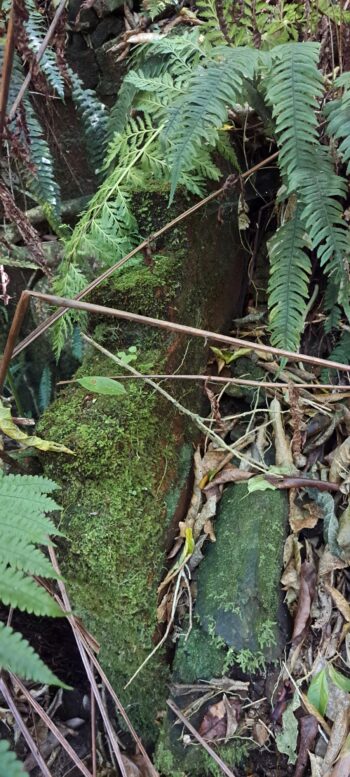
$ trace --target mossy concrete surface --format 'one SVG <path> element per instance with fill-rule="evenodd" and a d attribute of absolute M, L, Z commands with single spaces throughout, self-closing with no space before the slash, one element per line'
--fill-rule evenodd
<path fill-rule="evenodd" d="M 282 566 L 283 545 L 288 523 L 288 502 L 285 494 L 278 490 L 258 491 L 248 495 L 247 485 L 231 485 L 225 488 L 215 523 L 216 543 L 210 544 L 198 569 L 197 582 L 197 597 L 194 613 L 194 625 L 187 639 L 185 634 L 179 639 L 173 667 L 174 697 L 177 706 L 189 706 L 189 695 L 181 697 L 181 684 L 193 684 L 221 676 L 235 667 L 246 673 L 252 673 L 281 656 L 286 641 L 286 624 L 279 583 Z M 173 716 L 168 714 L 157 749 L 156 763 L 161 773 L 167 777 L 191 777 L 218 774 L 215 762 L 196 746 L 184 746 L 180 736 L 182 730 L 174 724 Z M 220 746 L 218 751 L 225 762 L 233 769 L 247 758 L 249 746 L 238 737 Z M 191 723 L 197 727 L 204 712 L 203 708 L 199 716 L 191 718 Z"/>
<path fill-rule="evenodd" d="M 157 715 L 164 708 L 168 677 L 166 665 L 161 650 L 147 665 L 127 690 L 123 690 L 125 683 L 153 649 L 157 620 L 157 588 L 165 567 L 164 538 L 174 515 L 186 507 L 194 431 L 172 406 L 139 381 L 126 382 L 127 394 L 121 398 L 94 396 L 75 384 L 66 389 L 45 413 L 40 424 L 40 434 L 63 443 L 75 451 L 73 457 L 47 455 L 44 459 L 45 473 L 53 478 L 61 488 L 59 498 L 64 506 L 60 526 L 67 538 L 60 547 L 60 560 L 75 613 L 82 617 L 101 645 L 100 659 L 139 733 L 147 744 L 155 743 L 159 729 Z M 218 330 L 238 312 L 244 274 L 245 258 L 231 223 L 218 224 L 215 211 L 187 222 L 152 247 L 149 267 L 142 259 L 133 267 L 126 267 L 95 292 L 89 300 L 136 312 Z M 205 367 L 207 352 L 202 340 L 185 338 L 99 316 L 90 319 L 89 330 L 92 336 L 114 353 L 133 345 L 137 347 L 137 367 L 141 372 L 188 371 L 193 373 Z M 140 204 L 140 226 L 146 234 L 189 205 L 180 201 L 170 214 L 166 209 L 166 200 L 156 195 L 146 195 Z M 95 351 L 87 351 L 79 375 L 112 375 L 119 371 L 115 364 Z M 185 404 L 199 410 L 202 394 L 201 387 L 177 381 L 165 386 Z"/>

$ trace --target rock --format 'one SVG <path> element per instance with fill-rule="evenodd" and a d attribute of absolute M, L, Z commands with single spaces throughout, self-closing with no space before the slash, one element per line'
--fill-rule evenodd
<path fill-rule="evenodd" d="M 124 0 L 96 0 L 94 4 L 94 8 L 98 16 L 102 18 L 111 14 L 119 8 L 123 7 L 124 4 Z"/>
<path fill-rule="evenodd" d="M 71 39 L 71 43 L 68 47 L 67 52 L 67 60 L 69 64 L 81 79 L 85 88 L 95 89 L 97 85 L 99 76 L 99 71 L 94 52 L 92 48 L 88 48 L 85 43 L 83 37 L 80 33 L 73 33 Z"/>
<path fill-rule="evenodd" d="M 96 57 L 100 72 L 100 78 L 98 86 L 98 93 L 101 95 L 116 95 L 119 89 L 121 81 L 125 74 L 126 67 L 125 62 L 117 62 L 118 52 L 111 51 L 112 45 L 120 40 L 117 38 L 106 42 L 99 48 L 95 50 Z"/>
<path fill-rule="evenodd" d="M 125 683 L 151 652 L 157 621 L 157 587 L 164 568 L 164 537 L 178 506 L 187 492 L 195 429 L 176 412 L 173 406 L 137 381 L 128 381 L 126 395 L 119 399 L 103 396 L 92 397 L 79 386 L 73 385 L 64 391 L 43 416 L 39 432 L 74 449 L 75 457 L 46 456 L 44 460 L 45 473 L 61 486 L 60 498 L 64 508 L 60 526 L 67 539 L 60 555 L 62 567 L 74 608 L 101 644 L 100 659 L 136 728 L 148 745 L 154 743 L 158 735 L 157 713 L 165 707 L 168 673 L 161 650 L 143 669 L 135 682 L 124 691 Z M 152 246 L 152 267 L 140 262 L 131 268 L 126 267 L 94 292 L 90 301 L 218 330 L 229 323 L 232 313 L 240 311 L 245 280 L 245 257 L 231 220 L 220 225 L 213 210 L 187 219 Z M 143 372 L 172 371 L 180 366 L 183 371 L 196 372 L 206 366 L 207 350 L 201 339 L 170 335 L 155 329 L 102 317 L 90 319 L 89 332 L 113 352 L 136 345 L 138 352 L 136 366 Z M 144 193 L 134 202 L 142 234 L 148 234 L 191 204 L 181 197 L 169 210 L 165 197 Z M 117 366 L 94 352 L 87 352 L 79 375 L 115 374 Z M 169 389 L 187 406 L 199 410 L 203 389 L 187 382 L 176 381 Z"/>
<path fill-rule="evenodd" d="M 192 684 L 224 675 L 230 667 L 238 667 L 245 672 L 254 672 L 270 661 L 275 661 L 282 655 L 287 635 L 287 617 L 282 606 L 280 584 L 284 539 L 287 530 L 288 514 L 288 500 L 284 492 L 269 490 L 248 494 L 246 485 L 227 485 L 224 491 L 215 523 L 216 543 L 210 544 L 198 569 L 197 582 L 197 599 L 194 611 L 194 626 L 187 640 L 183 636 L 178 642 L 173 669 L 173 679 L 178 689 L 181 683 Z M 191 746 L 185 748 L 179 738 L 179 729 L 173 730 L 174 715 L 169 714 L 164 724 L 157 750 L 156 763 L 159 770 L 166 777 L 178 777 L 185 773 L 192 777 L 212 774 L 213 764 L 203 751 Z M 231 769 L 247 757 L 247 746 L 244 752 L 239 742 L 232 741 L 219 747 L 219 753 Z M 179 708 L 190 705 L 189 696 L 181 697 L 181 691 L 177 690 L 174 699 Z M 190 720 L 197 728 L 204 709 Z"/>
<path fill-rule="evenodd" d="M 68 10 L 68 23 L 71 30 L 72 28 L 75 32 L 82 31 L 87 32 L 94 29 L 98 22 L 98 18 L 93 8 L 83 8 L 79 14 L 80 9 L 82 0 L 70 0 Z M 78 16 L 79 15 L 79 20 L 77 21 Z"/>
<path fill-rule="evenodd" d="M 104 18 L 100 21 L 90 37 L 91 43 L 94 49 L 97 49 L 102 46 L 105 42 L 118 35 L 124 31 L 124 24 L 122 18 L 117 16 L 109 16 Z"/>

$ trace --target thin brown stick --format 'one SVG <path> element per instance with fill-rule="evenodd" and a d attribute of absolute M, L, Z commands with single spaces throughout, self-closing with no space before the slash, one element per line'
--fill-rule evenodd
<path fill-rule="evenodd" d="M 134 379 L 138 380 L 143 378 L 167 380 L 197 380 L 214 383 L 230 384 L 255 387 L 258 388 L 269 388 L 273 389 L 277 388 L 286 389 L 290 389 L 290 383 L 286 383 L 267 381 L 260 381 L 245 379 L 211 375 L 191 374 L 141 374 L 137 376 L 123 374 L 117 375 L 105 376 L 115 380 L 121 380 Z M 326 389 L 341 390 L 350 392 L 350 385 L 321 384 L 319 383 L 298 383 L 296 387 L 306 389 Z M 78 379 L 71 379 L 57 382 L 56 386 L 61 386 L 71 384 L 78 383 Z"/>
<path fill-rule="evenodd" d="M 61 0 L 50 25 L 34 60 L 35 64 L 39 63 L 53 35 L 66 4 L 66 0 Z M 32 65 L 28 72 L 26 77 L 23 82 L 11 108 L 9 112 L 9 120 L 13 119 L 28 87 L 30 83 L 32 75 L 33 65 Z"/>
<path fill-rule="evenodd" d="M 171 699 L 167 699 L 167 704 L 177 717 L 196 739 L 213 759 L 227 777 L 237 777 L 234 773 L 220 757 L 210 746 L 203 738 L 182 713 Z"/>
<path fill-rule="evenodd" d="M 7 31 L 3 65 L 1 77 L 0 94 L 0 147 L 1 149 L 6 117 L 6 113 L 10 82 L 15 48 L 14 41 L 15 15 L 14 2 L 13 0 L 11 7 L 8 24 Z"/>
<path fill-rule="evenodd" d="M 10 692 L 3 678 L 0 678 L 0 690 L 5 699 L 8 706 L 17 724 L 19 729 L 27 744 L 41 772 L 42 777 L 53 777 L 47 766 L 22 717 L 18 710 Z"/>
<path fill-rule="evenodd" d="M 223 335 L 210 331 L 175 323 L 109 307 L 32 291 L 25 290 L 21 296 L 8 337 L 3 358 L 0 364 L 0 391 L 4 382 L 9 364 L 14 352 L 14 344 L 24 316 L 29 296 L 40 299 L 49 303 L 60 307 L 81 310 L 128 320 L 137 323 L 155 327 L 185 335 L 202 338 L 206 340 L 212 340 L 239 348 L 249 348 L 254 351 L 277 355 L 292 361 L 300 361 L 317 366 L 336 369 L 345 372 L 350 372 L 350 366 L 341 363 L 273 347 Z"/>
<path fill-rule="evenodd" d="M 317 366 L 348 372 L 350 371 L 350 365 L 345 365 L 341 363 L 287 350 L 248 341 L 202 329 L 142 315 L 105 306 L 68 299 L 42 293 L 29 291 L 25 293 L 54 305 L 105 315 L 109 315 L 118 318 L 125 319 L 132 322 L 156 327 L 180 334 L 212 340 L 239 348 L 249 348 L 255 351 L 276 355 L 292 361 L 300 361 Z"/>
<path fill-rule="evenodd" d="M 71 614 L 71 609 L 68 597 L 63 581 L 60 578 L 57 582 L 59 587 L 67 618 L 70 623 L 83 664 L 91 687 L 93 691 L 107 733 L 120 770 L 123 777 L 128 777 L 121 754 L 118 739 L 110 721 L 102 699 L 92 670 L 90 664 L 89 657 L 76 625 L 74 617 Z M 50 560 L 54 567 L 55 571 L 58 571 L 58 567 L 56 555 L 52 545 L 49 549 Z"/>
<path fill-rule="evenodd" d="M 91 687 L 90 694 L 91 718 L 91 751 L 92 773 L 92 777 L 97 777 L 97 762 L 96 739 L 96 705 L 94 693 Z M 93 673 L 93 666 L 92 661 L 90 661 L 91 670 Z"/>
<path fill-rule="evenodd" d="M 137 246 L 111 267 L 109 268 L 96 278 L 74 298 L 78 300 L 81 300 L 108 278 L 117 270 L 123 266 L 127 261 L 149 245 L 149 243 L 154 241 L 179 223 L 210 202 L 222 195 L 225 189 L 225 185 L 201 200 L 180 214 L 161 228 L 150 235 Z M 13 353 L 13 358 L 17 355 L 42 334 L 55 322 L 67 312 L 66 308 L 51 315 L 18 344 Z M 278 151 L 258 163 L 240 176 L 242 180 L 246 179 L 253 173 L 277 159 Z"/>
<path fill-rule="evenodd" d="M 55 599 L 67 616 L 71 626 L 78 645 L 79 647 L 78 638 L 82 647 L 96 670 L 111 696 L 120 714 L 123 718 L 136 745 L 146 762 L 151 777 L 159 777 L 159 774 L 152 763 L 126 712 L 117 695 L 100 665 L 90 645 L 86 638 L 86 632 L 81 632 L 81 626 L 71 613 L 72 611 L 67 593 L 63 581 L 60 587 L 62 600 L 59 596 L 55 595 Z M 61 579 L 61 574 L 56 555 L 52 548 L 51 559 L 51 561 L 57 573 Z"/>
<path fill-rule="evenodd" d="M 44 722 L 46 726 L 50 729 L 56 738 L 70 757 L 80 771 L 87 777 L 93 777 L 90 772 L 78 756 L 74 750 L 52 720 L 41 706 L 29 692 L 25 686 L 16 675 L 13 675 L 15 682 L 20 688 L 22 693 L 35 711 Z"/>

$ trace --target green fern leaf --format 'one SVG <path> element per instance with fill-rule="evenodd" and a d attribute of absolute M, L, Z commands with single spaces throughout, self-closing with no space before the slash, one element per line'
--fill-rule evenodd
<path fill-rule="evenodd" d="M 296 205 L 292 218 L 280 227 L 268 244 L 270 262 L 269 299 L 271 341 L 274 346 L 294 351 L 298 350 L 304 323 L 305 302 L 308 295 L 308 286 L 311 269 L 310 257 L 304 252 L 305 240 L 305 228 L 301 219 L 302 208 L 300 203 Z"/>
<path fill-rule="evenodd" d="M 9 743 L 3 739 L 0 743 L 0 777 L 28 777 L 28 773 L 24 771 L 24 767 L 18 760 L 16 756 L 13 752 L 9 750 Z"/>
<path fill-rule="evenodd" d="M 108 112 L 106 107 L 98 99 L 94 91 L 90 89 L 85 89 L 78 75 L 68 68 L 68 72 L 70 77 L 72 88 L 72 99 L 82 123 L 87 145 L 88 151 L 92 161 L 95 173 L 99 173 L 103 163 L 107 145 Z"/>
<path fill-rule="evenodd" d="M 9 527 L 2 531 L 2 540 L 3 544 L 0 548 L 0 562 L 7 562 L 10 566 L 28 573 L 32 575 L 40 576 L 44 578 L 58 578 L 50 562 L 38 548 L 22 539 L 18 534 L 18 530 Z"/>
<path fill-rule="evenodd" d="M 350 332 L 344 331 L 341 336 L 339 341 L 330 353 L 329 360 L 339 362 L 343 364 L 350 364 Z M 321 381 L 324 383 L 328 383 L 336 380 L 338 375 L 337 371 L 333 369 L 324 369 L 321 373 Z"/>
<path fill-rule="evenodd" d="M 213 147 L 217 143 L 219 129 L 226 120 L 228 108 L 242 99 L 244 80 L 253 78 L 257 62 L 257 53 L 253 48 L 217 49 L 217 61 L 209 62 L 206 67 L 199 65 L 190 78 L 186 93 L 169 112 L 169 118 L 163 136 L 171 162 L 172 169 L 171 180 L 170 202 L 172 201 L 182 170 L 191 170 L 195 165 L 195 161 L 202 144 Z"/>
<path fill-rule="evenodd" d="M 314 157 L 319 145 L 318 136 L 318 126 L 316 114 L 317 100 L 322 94 L 322 79 L 317 67 L 320 48 L 319 43 L 308 43 L 287 44 L 281 45 L 272 50 L 271 56 L 272 62 L 272 69 L 266 80 L 267 98 L 272 107 L 276 128 L 277 141 L 280 149 L 279 154 L 279 164 L 282 173 L 287 179 L 289 192 L 297 191 L 297 183 L 295 179 L 295 174 L 308 168 L 312 169 L 314 165 Z"/>
<path fill-rule="evenodd" d="M 36 653 L 26 639 L 9 627 L 0 622 L 0 669 L 12 672 L 25 679 L 43 683 L 58 685 L 65 687 L 44 663 Z"/>
<path fill-rule="evenodd" d="M 338 89 L 344 87 L 343 95 L 338 99 L 334 99 L 324 108 L 324 112 L 328 120 L 327 128 L 328 134 L 338 141 L 338 152 L 344 163 L 347 163 L 347 176 L 350 172 L 350 77 L 348 72 L 336 79 L 334 87 Z"/>
<path fill-rule="evenodd" d="M 26 0 L 25 4 L 28 14 L 28 18 L 24 25 L 28 40 L 28 45 L 35 55 L 37 55 L 45 37 L 47 30 L 43 17 L 36 7 L 34 0 Z M 55 52 L 48 46 L 47 46 L 40 60 L 40 68 L 47 80 L 59 97 L 64 98 L 64 79 L 57 64 Z"/>
<path fill-rule="evenodd" d="M 41 376 L 39 386 L 39 392 L 38 403 L 40 412 L 44 412 L 50 403 L 52 392 L 52 377 L 50 368 L 47 364 L 43 370 Z"/>
<path fill-rule="evenodd" d="M 24 575 L 21 571 L 5 566 L 4 562 L 0 560 L 0 600 L 7 606 L 12 606 L 24 611 L 38 615 L 45 615 L 53 617 L 64 617 L 64 613 L 49 594 L 31 578 Z"/>

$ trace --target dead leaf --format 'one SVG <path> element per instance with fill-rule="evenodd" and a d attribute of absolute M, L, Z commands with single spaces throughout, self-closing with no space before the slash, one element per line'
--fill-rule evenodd
<path fill-rule="evenodd" d="M 204 491 L 206 492 L 212 487 L 227 483 L 233 482 L 237 482 L 249 480 L 254 474 L 240 469 L 232 465 L 228 465 L 220 472 L 205 486 Z"/>
<path fill-rule="evenodd" d="M 349 703 L 341 708 L 335 718 L 324 759 L 323 768 L 323 772 L 326 773 L 334 764 L 343 746 L 348 733 L 349 715 Z"/>
<path fill-rule="evenodd" d="M 269 740 L 270 734 L 266 726 L 262 722 L 258 721 L 253 725 L 253 738 L 261 748 Z"/>
<path fill-rule="evenodd" d="M 307 711 L 311 716 L 315 717 L 318 722 L 329 737 L 331 732 L 330 727 L 323 717 L 309 700 L 305 694 L 301 692 L 301 698 L 304 706 Z"/>
<path fill-rule="evenodd" d="M 328 591 L 332 597 L 335 604 L 339 611 L 343 616 L 345 620 L 349 623 L 350 621 L 350 606 L 345 598 L 337 589 L 326 583 L 325 582 L 325 587 Z"/>
<path fill-rule="evenodd" d="M 215 516 L 216 512 L 216 508 L 217 500 L 215 496 L 211 495 L 207 500 L 201 511 L 198 514 L 195 520 L 193 528 L 193 535 L 195 539 L 197 539 L 205 525 L 211 518 Z"/>
<path fill-rule="evenodd" d="M 44 451 L 65 453 L 74 455 L 73 451 L 62 445 L 53 441 L 44 440 L 41 438 L 34 435 L 30 437 L 17 427 L 11 416 L 11 410 L 5 407 L 0 399 L 0 431 L 8 437 L 17 441 L 24 447 L 34 447 L 40 450 Z"/>
<path fill-rule="evenodd" d="M 308 763 L 309 752 L 313 749 L 318 730 L 318 723 L 315 717 L 311 715 L 304 715 L 299 722 L 299 730 L 300 734 L 298 755 L 294 775 L 294 777 L 303 777 L 305 771 Z"/>
<path fill-rule="evenodd" d="M 330 481 L 340 483 L 348 477 L 350 464 L 350 435 L 335 451 L 332 459 L 329 476 Z"/>
<path fill-rule="evenodd" d="M 289 499 L 290 508 L 289 517 L 289 521 L 293 532 L 296 533 L 304 529 L 310 529 L 315 527 L 321 517 L 323 517 L 322 511 L 316 503 L 312 501 L 301 503 L 298 502 L 296 489 L 291 489 Z"/>
<path fill-rule="evenodd" d="M 320 578 L 324 577 L 332 572 L 340 569 L 344 569 L 347 565 L 347 563 L 336 555 L 332 554 L 328 546 L 326 546 L 325 550 L 320 559 L 318 573 Z"/>
<path fill-rule="evenodd" d="M 224 702 L 223 700 L 210 706 L 206 712 L 202 720 L 198 731 L 203 738 L 208 741 L 219 738 L 224 738 L 226 734 L 226 711 Z"/>
<path fill-rule="evenodd" d="M 350 773 L 350 733 L 346 739 L 338 760 L 333 770 L 330 775 L 330 777 L 349 777 Z"/>
<path fill-rule="evenodd" d="M 216 538 L 211 520 L 207 520 L 203 528 L 205 533 L 209 538 L 211 542 L 216 542 Z"/>
<path fill-rule="evenodd" d="M 306 560 L 301 564 L 300 588 L 297 611 L 296 613 L 292 637 L 292 642 L 296 644 L 300 643 L 304 637 L 309 623 L 311 608 L 315 596 L 316 586 L 316 571 L 314 562 Z"/>
<path fill-rule="evenodd" d="M 284 571 L 281 578 L 281 583 L 284 591 L 286 592 L 285 601 L 290 611 L 293 612 L 296 601 L 299 593 L 300 585 L 300 569 L 301 565 L 300 548 L 302 547 L 298 540 L 296 535 L 289 535 L 285 543 L 284 550 L 284 556 L 283 560 L 284 566 Z"/>
<path fill-rule="evenodd" d="M 343 560 L 350 562 L 350 504 L 342 514 L 339 519 L 339 528 L 337 536 L 337 543 L 340 548 L 341 552 L 340 554 Z"/>
<path fill-rule="evenodd" d="M 230 699 L 224 694 L 223 699 L 219 702 L 210 706 L 207 710 L 201 722 L 199 729 L 199 733 L 206 741 L 210 741 L 214 739 L 228 739 L 233 736 L 237 729 L 238 725 L 240 710 L 240 703 L 234 698 Z"/>
<path fill-rule="evenodd" d="M 130 756 L 124 754 L 121 755 L 127 777 L 153 777 L 150 767 L 147 764 L 142 754 L 138 754 Z"/>
<path fill-rule="evenodd" d="M 311 777 L 322 777 L 322 760 L 317 756 L 312 753 L 309 753 L 310 762 L 311 770 Z"/>
<path fill-rule="evenodd" d="M 317 589 L 317 599 L 312 606 L 311 613 L 313 619 L 313 629 L 323 629 L 330 621 L 332 614 L 332 600 L 330 595 L 324 588 L 322 582 L 320 582 Z"/>

